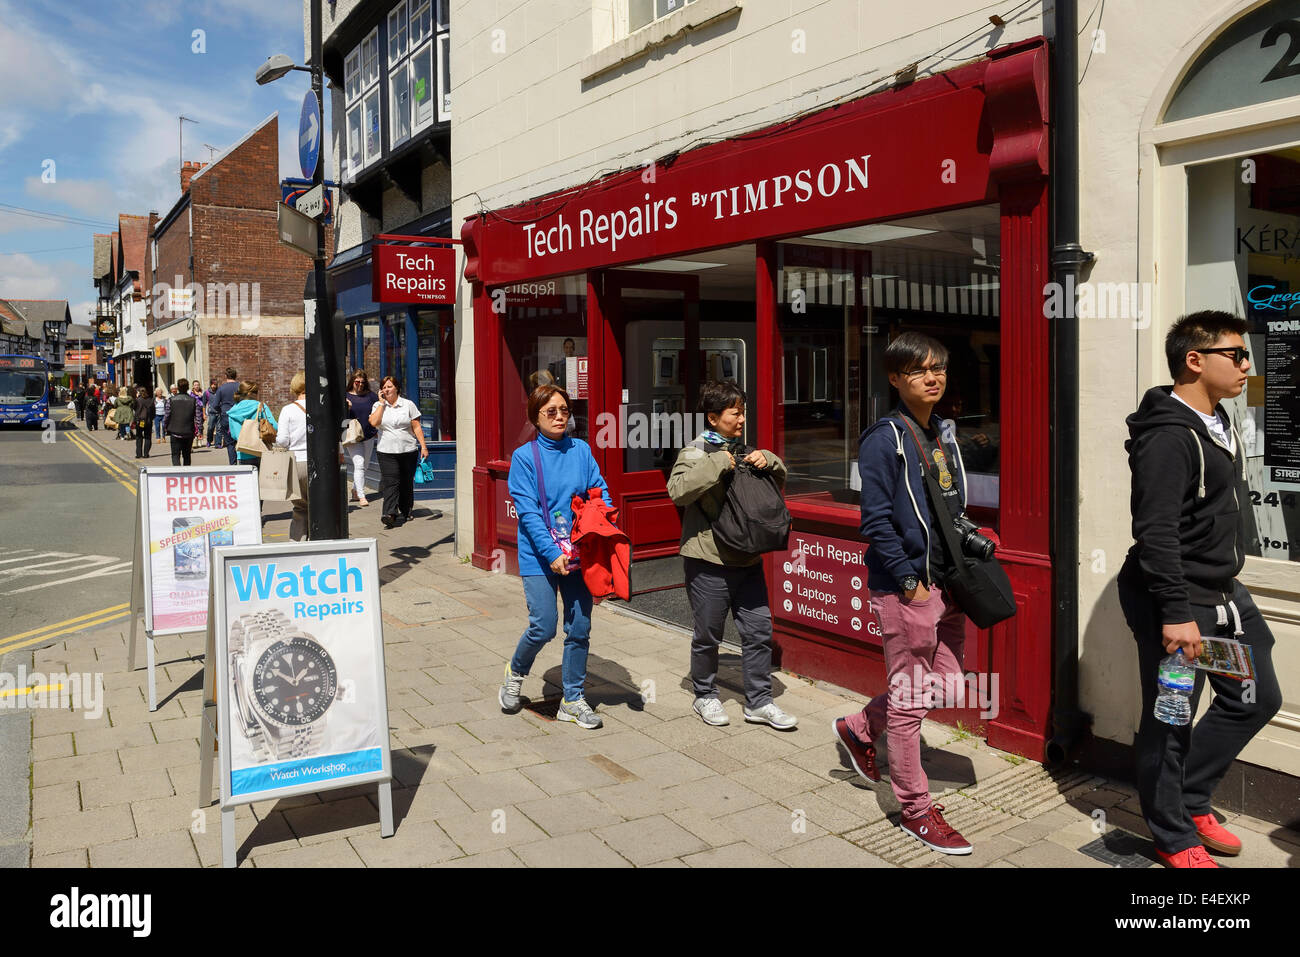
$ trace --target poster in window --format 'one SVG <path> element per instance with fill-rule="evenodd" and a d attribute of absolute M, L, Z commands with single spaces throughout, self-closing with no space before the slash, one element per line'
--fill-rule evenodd
<path fill-rule="evenodd" d="M 587 357 L 587 340 L 585 336 L 543 336 L 538 338 L 538 384 L 554 384 L 569 390 L 568 357 Z M 571 398 L 580 398 L 570 393 Z"/>

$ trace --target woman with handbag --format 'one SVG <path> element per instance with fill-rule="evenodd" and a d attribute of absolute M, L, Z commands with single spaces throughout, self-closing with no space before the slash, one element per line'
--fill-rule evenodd
<path fill-rule="evenodd" d="M 370 413 L 369 422 L 379 431 L 376 444 L 382 473 L 381 488 L 384 509 L 381 520 L 388 529 L 410 520 L 414 499 L 414 475 L 419 462 L 427 458 L 428 450 L 421 425 L 419 408 L 410 400 L 400 395 L 400 383 L 393 375 L 382 377 L 379 399 Z"/>
<path fill-rule="evenodd" d="M 275 441 L 278 424 L 265 405 L 259 401 L 259 385 L 253 381 L 242 381 L 235 395 L 235 404 L 228 413 L 231 435 L 237 438 L 237 457 L 236 464 L 258 464 L 261 455 L 246 450 L 259 441 L 267 445 Z M 244 424 L 249 421 L 256 422 L 256 433 L 252 429 L 244 430 Z M 249 436 L 254 444 L 250 447 Z M 238 448 L 241 442 L 245 448 Z"/>
<path fill-rule="evenodd" d="M 363 507 L 369 504 L 365 494 L 366 471 L 373 453 L 378 432 L 370 422 L 370 415 L 380 398 L 370 387 L 368 376 L 364 369 L 355 369 L 350 378 L 350 388 L 345 397 L 348 407 L 343 446 L 345 460 L 351 464 L 353 476 L 351 499 Z"/>
<path fill-rule="evenodd" d="M 116 439 L 127 440 L 131 438 L 132 419 L 134 412 L 134 397 L 129 387 L 123 385 L 117 392 L 112 419 L 117 431 Z"/>
<path fill-rule="evenodd" d="M 585 729 L 601 728 L 603 721 L 585 701 L 586 670 L 593 599 L 578 568 L 570 534 L 573 522 L 571 501 L 576 494 L 585 497 L 589 489 L 599 488 L 606 504 L 611 504 L 608 489 L 587 443 L 565 434 L 572 413 L 568 392 L 553 385 L 542 385 L 533 390 L 528 401 L 528 416 L 536 430 L 534 438 L 514 451 L 507 484 L 518 515 L 518 562 L 530 619 L 507 666 L 498 698 L 503 711 L 518 711 L 522 684 L 541 648 L 555 636 L 557 625 L 557 594 L 563 604 L 565 636 L 562 671 L 563 699 L 556 714 L 557 720 L 573 722 Z"/>
<path fill-rule="evenodd" d="M 711 525 L 719 515 L 737 459 L 745 420 L 745 395 L 733 381 L 707 382 L 701 386 L 697 411 L 706 416 L 709 428 L 679 452 L 666 487 L 674 503 L 685 508 L 680 553 L 684 559 L 687 594 L 692 610 L 694 628 L 691 649 L 691 677 L 695 698 L 693 709 L 707 725 L 722 726 L 731 723 L 715 689 L 719 649 L 727 613 L 731 611 L 742 640 L 742 667 L 745 697 L 744 720 L 788 731 L 796 727 L 797 719 L 781 710 L 772 700 L 772 620 L 760 555 L 737 552 L 714 539 Z M 772 451 L 754 449 L 741 459 L 759 469 L 770 469 L 778 484 L 784 488 L 786 466 Z"/>
<path fill-rule="evenodd" d="M 307 480 L 307 425 L 305 393 L 306 389 L 305 371 L 299 370 L 291 379 L 290 390 L 293 400 L 282 409 L 275 439 L 276 446 L 289 450 L 294 456 L 297 491 L 291 501 L 293 509 L 289 533 L 290 540 L 299 541 L 307 538 L 309 527 Z"/>
<path fill-rule="evenodd" d="M 155 401 L 147 388 L 142 387 L 137 390 L 137 396 L 133 408 L 133 415 L 136 426 L 136 449 L 135 458 L 149 458 L 153 439 L 152 424 L 155 414 Z"/>

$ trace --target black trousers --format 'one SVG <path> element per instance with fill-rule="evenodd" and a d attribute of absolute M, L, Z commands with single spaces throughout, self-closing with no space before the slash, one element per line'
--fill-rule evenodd
<path fill-rule="evenodd" d="M 392 453 L 378 452 L 381 475 L 381 491 L 383 498 L 383 515 L 399 515 L 404 518 L 409 517 L 413 507 L 413 497 L 414 477 L 419 461 L 419 450 L 412 450 L 404 453 Z"/>
<path fill-rule="evenodd" d="M 191 466 L 192 445 L 194 440 L 193 434 L 182 436 L 171 434 L 170 439 L 171 457 L 173 466 Z"/>
<path fill-rule="evenodd" d="M 742 643 L 742 672 L 746 706 L 752 709 L 761 708 L 772 702 L 772 621 L 762 563 L 749 566 L 725 566 L 689 557 L 684 559 L 686 589 L 693 619 L 690 665 L 692 686 L 696 697 L 715 697 L 720 644 L 727 614 L 733 615 Z"/>
<path fill-rule="evenodd" d="M 1159 662 L 1167 656 L 1161 636 L 1162 627 L 1158 610 L 1139 574 L 1127 566 L 1119 577 L 1119 598 L 1137 643 L 1142 695 L 1141 721 L 1135 742 L 1137 787 L 1143 813 L 1158 850 L 1170 855 L 1201 844 L 1191 817 L 1210 813 L 1212 795 L 1231 764 L 1252 737 L 1266 725 L 1282 706 L 1282 695 L 1272 661 L 1274 638 L 1247 589 L 1235 580 L 1230 598 L 1239 613 L 1244 634 L 1234 636 L 1233 616 L 1228 609 L 1228 625 L 1219 626 L 1217 606 L 1190 606 L 1201 635 L 1234 638 L 1251 647 L 1256 675 L 1253 683 L 1197 669 L 1191 705 L 1194 715 L 1207 679 L 1216 694 L 1206 714 L 1195 725 L 1171 726 L 1154 717 Z"/>
<path fill-rule="evenodd" d="M 153 441 L 151 428 L 137 428 L 136 433 L 136 450 L 135 454 L 137 458 L 148 457 L 150 453 Z"/>

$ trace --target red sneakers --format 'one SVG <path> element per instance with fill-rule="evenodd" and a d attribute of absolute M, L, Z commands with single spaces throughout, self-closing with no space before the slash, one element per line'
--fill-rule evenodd
<path fill-rule="evenodd" d="M 1173 854 L 1169 854 L 1156 850 L 1157 855 L 1165 866 L 1171 868 L 1219 868 L 1218 864 L 1213 861 L 1203 847 L 1198 845 Z"/>
<path fill-rule="evenodd" d="M 873 745 L 863 745 L 850 731 L 844 718 L 838 718 L 833 723 L 833 732 L 847 750 L 854 768 L 863 778 L 877 783 L 882 779 L 876 764 L 876 752 Z"/>
<path fill-rule="evenodd" d="M 969 855 L 972 851 L 972 845 L 947 823 L 942 816 L 943 806 L 934 803 L 926 813 L 914 818 L 903 817 L 900 826 L 930 848 L 942 853 L 953 855 Z"/>
<path fill-rule="evenodd" d="M 1242 845 L 1240 840 L 1220 824 L 1212 813 L 1201 815 L 1193 815 L 1192 819 L 1195 824 L 1199 836 L 1205 847 L 1228 856 L 1235 856 L 1240 853 Z"/>

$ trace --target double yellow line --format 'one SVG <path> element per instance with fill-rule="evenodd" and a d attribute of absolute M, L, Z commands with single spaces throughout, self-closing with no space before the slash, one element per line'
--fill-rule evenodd
<path fill-rule="evenodd" d="M 138 492 L 136 486 L 137 477 L 129 474 L 117 465 L 102 451 L 93 447 L 93 440 L 79 435 L 74 432 L 63 433 L 70 442 L 84 454 L 103 469 L 110 478 L 117 482 L 134 495 Z M 70 418 L 63 421 L 71 421 Z"/>
<path fill-rule="evenodd" d="M 52 641 L 80 631 L 123 618 L 130 617 L 130 602 L 115 605 L 44 627 L 5 637 L 0 639 L 0 655 L 39 643 Z"/>

